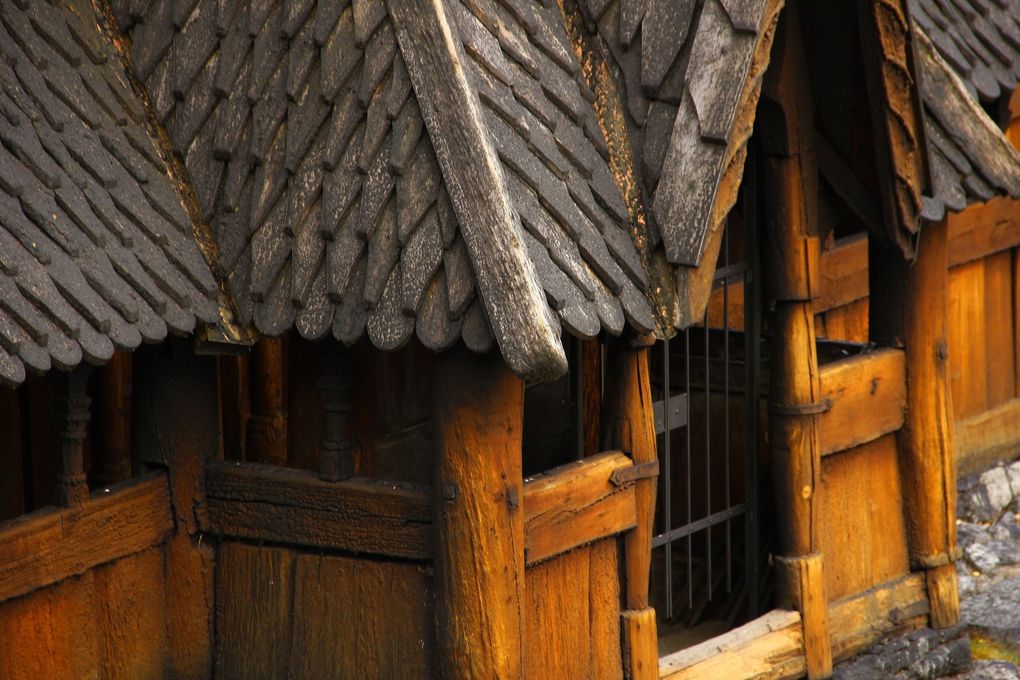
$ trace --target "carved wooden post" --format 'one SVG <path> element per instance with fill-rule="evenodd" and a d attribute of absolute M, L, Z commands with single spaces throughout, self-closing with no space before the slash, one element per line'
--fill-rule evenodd
<path fill-rule="evenodd" d="M 250 364 L 252 372 L 252 411 L 247 424 L 246 453 L 249 460 L 280 465 L 287 465 L 287 428 L 283 374 L 284 351 L 282 339 L 263 338 L 255 345 Z"/>
<path fill-rule="evenodd" d="M 323 352 L 319 385 L 324 413 L 323 430 L 323 439 L 320 452 L 320 477 L 327 481 L 340 481 L 355 476 L 355 462 L 349 431 L 350 398 L 353 387 L 353 372 L 349 352 L 345 349 L 329 347 Z"/>
<path fill-rule="evenodd" d="M 609 375 L 606 409 L 604 448 L 622 450 L 631 456 L 635 464 L 653 467 L 657 464 L 655 435 L 650 380 L 649 354 L 650 338 L 637 338 L 631 346 L 621 341 L 609 355 Z M 648 605 L 651 547 L 657 485 L 657 475 L 640 478 L 636 485 L 636 528 L 627 533 L 625 540 L 626 572 L 626 603 L 627 611 L 623 612 L 624 660 L 628 675 L 633 680 L 658 677 L 657 629 L 654 609 Z"/>
<path fill-rule="evenodd" d="M 475 356 L 461 347 L 438 356 L 434 381 L 434 430 L 436 461 L 435 506 L 436 548 L 435 566 L 437 638 L 440 666 L 443 678 L 500 679 L 521 678 L 523 666 L 524 526 L 521 504 L 523 489 L 521 449 L 523 424 L 523 383 L 505 365 L 497 352 Z"/>
<path fill-rule="evenodd" d="M 777 34 L 772 64 L 766 77 L 765 96 L 772 107 L 771 127 L 765 135 L 766 194 L 769 198 L 768 217 L 776 305 L 773 338 L 769 423 L 779 524 L 782 574 L 781 597 L 801 612 L 808 678 L 826 678 L 833 672 L 822 556 L 818 551 L 818 511 L 815 494 L 820 481 L 821 461 L 817 416 L 822 410 L 814 324 L 813 300 L 819 293 L 819 246 L 812 211 L 817 179 L 813 148 L 812 106 L 795 5 L 785 13 Z"/>
<path fill-rule="evenodd" d="M 99 371 L 102 401 L 101 415 L 102 447 L 93 447 L 92 465 L 94 482 L 99 485 L 107 485 L 128 479 L 132 476 L 131 439 L 132 353 L 119 351 Z"/>
<path fill-rule="evenodd" d="M 906 262 L 898 248 L 886 248 L 872 239 L 869 244 L 870 302 L 870 326 L 872 339 L 880 344 L 904 347 L 906 356 L 907 406 L 903 428 L 897 434 L 900 467 L 903 478 L 904 504 L 912 567 L 926 571 L 932 627 L 948 627 L 960 621 L 955 561 L 960 556 L 956 540 L 956 457 L 947 342 L 947 289 L 948 285 L 947 226 L 945 220 L 922 227 L 915 263 Z"/>
<path fill-rule="evenodd" d="M 83 450 L 90 417 L 90 399 L 88 395 L 88 378 L 93 367 L 84 363 L 62 377 L 61 408 L 59 414 L 61 456 L 54 501 L 57 506 L 69 507 L 83 505 L 89 495 L 86 477 L 83 467 Z"/>

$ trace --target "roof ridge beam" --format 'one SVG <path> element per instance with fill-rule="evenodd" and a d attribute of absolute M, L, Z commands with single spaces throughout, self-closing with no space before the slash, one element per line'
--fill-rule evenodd
<path fill-rule="evenodd" d="M 388 4 L 398 41 L 470 255 L 481 297 L 505 361 L 515 373 L 529 380 L 543 380 L 561 376 L 568 367 L 561 342 L 559 324 L 550 312 L 535 268 L 528 254 L 520 219 L 512 206 L 499 161 L 482 118 L 481 104 L 465 70 L 466 54 L 455 23 L 444 0 L 389 0 Z"/>

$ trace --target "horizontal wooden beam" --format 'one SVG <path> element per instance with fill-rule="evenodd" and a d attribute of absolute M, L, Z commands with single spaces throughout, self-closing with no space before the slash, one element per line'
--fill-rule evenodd
<path fill-rule="evenodd" d="M 356 478 L 339 482 L 326 482 L 310 471 L 251 463 L 211 462 L 207 480 L 208 507 L 213 532 L 226 537 L 423 561 L 433 558 L 431 487 Z M 609 452 L 560 467 L 528 480 L 524 485 L 525 535 L 526 562 L 530 565 L 576 547 L 635 527 L 636 508 L 633 483 L 616 486 L 609 480 L 615 471 L 632 468 L 632 460 L 620 452 Z"/>
<path fill-rule="evenodd" d="M 819 418 L 819 425 L 822 455 L 827 455 L 863 444 L 900 429 L 903 425 L 906 394 L 904 352 L 897 349 L 883 349 L 825 364 L 820 369 L 822 398 L 832 405 Z"/>
<path fill-rule="evenodd" d="M 659 678 L 673 680 L 705 680 L 717 678 L 766 679 L 772 680 L 801 677 L 806 672 L 800 615 L 795 611 L 775 610 L 738 628 L 700 644 L 660 658 L 659 663 Z M 909 574 L 896 580 L 830 604 L 828 616 L 832 633 L 831 644 L 834 661 L 849 658 L 890 633 L 912 629 L 925 624 L 929 610 L 923 574 Z"/>
<path fill-rule="evenodd" d="M 964 475 L 976 472 L 995 462 L 1013 457 L 1020 443 L 1020 398 L 1014 398 L 988 410 L 966 419 L 958 420 L 956 426 L 957 464 L 960 474 Z"/>
<path fill-rule="evenodd" d="M 324 481 L 311 471 L 251 463 L 218 462 L 209 464 L 207 479 L 209 512 L 213 533 L 253 541 L 263 541 L 408 559 L 424 560 L 432 557 L 432 525 L 431 490 L 425 487 L 361 479 L 351 479 L 339 482 Z"/>
<path fill-rule="evenodd" d="M 632 468 L 632 460 L 621 452 L 606 452 L 577 462 L 561 466 L 547 473 L 526 480 L 524 488 L 525 532 L 525 563 L 530 565 L 585 544 L 632 529 L 636 522 L 635 488 L 633 484 L 617 486 L 610 481 L 614 472 Z"/>
<path fill-rule="evenodd" d="M 814 309 L 817 314 L 834 309 L 868 297 L 869 293 L 868 272 L 868 256 L 867 233 L 862 232 L 835 242 L 831 248 L 822 252 L 820 258 L 820 294 L 815 302 Z"/>
<path fill-rule="evenodd" d="M 161 473 L 151 477 L 129 481 L 110 488 L 110 492 L 104 494 L 93 492 L 92 497 L 80 508 L 47 508 L 0 524 L 0 602 L 19 596 L 83 573 L 95 567 L 139 552 L 164 541 L 174 529 L 166 474 Z"/>

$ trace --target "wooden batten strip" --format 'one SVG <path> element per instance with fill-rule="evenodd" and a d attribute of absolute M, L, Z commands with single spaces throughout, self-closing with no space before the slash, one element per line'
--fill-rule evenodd
<path fill-rule="evenodd" d="M 207 493 L 212 532 L 244 540 L 274 542 L 424 561 L 432 558 L 432 522 L 431 493 L 428 488 L 362 479 L 351 479 L 340 482 L 323 481 L 314 472 L 252 463 L 210 463 L 207 478 Z"/>
<path fill-rule="evenodd" d="M 529 479 L 524 486 L 525 536 L 525 558 L 528 566 L 585 544 L 632 529 L 636 524 L 635 484 L 617 487 L 609 481 L 614 472 L 632 466 L 632 460 L 622 453 L 614 451 L 605 453 L 559 467 L 545 474 Z"/>
<path fill-rule="evenodd" d="M 26 594 L 40 588 L 83 573 L 97 566 L 140 552 L 165 540 L 173 530 L 169 489 L 166 475 L 161 473 L 152 477 L 131 481 L 112 488 L 111 492 L 88 500 L 81 508 L 46 509 L 0 524 L 0 602 Z"/>
<path fill-rule="evenodd" d="M 903 426 L 906 391 L 904 353 L 897 349 L 884 349 L 856 356 L 825 364 L 820 369 L 822 399 L 827 401 L 830 407 L 819 418 L 821 452 L 822 456 L 856 447 L 899 429 Z"/>
<path fill-rule="evenodd" d="M 659 677 L 664 680 L 705 680 L 717 678 L 777 679 L 802 677 L 806 670 L 800 614 L 794 611 L 774 610 L 740 627 L 702 643 L 659 659 Z M 929 608 L 923 575 L 915 573 L 832 603 L 828 611 L 833 661 L 851 657 L 890 633 L 909 630 L 925 624 Z"/>

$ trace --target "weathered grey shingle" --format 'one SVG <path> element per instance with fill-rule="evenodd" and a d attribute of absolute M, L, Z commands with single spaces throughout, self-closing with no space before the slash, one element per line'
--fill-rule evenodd
<path fill-rule="evenodd" d="M 303 335 L 317 337 L 328 328 L 341 340 L 352 343 L 365 333 L 381 348 L 397 347 L 414 334 L 433 350 L 447 347 L 459 334 L 475 349 L 492 345 L 492 330 L 478 298 L 472 260 L 461 236 L 391 19 L 382 0 L 247 3 L 240 0 L 199 0 L 175 18 L 155 1 L 138 11 L 126 0 L 114 0 L 115 13 L 131 37 L 139 77 L 150 90 L 160 116 L 187 165 L 217 239 L 243 319 L 269 335 L 296 326 Z M 529 0 L 449 0 L 448 5 L 467 55 L 469 76 L 484 107 L 491 142 L 498 147 L 507 183 L 523 179 L 531 193 L 532 229 L 546 229 L 543 285 L 554 291 L 572 285 L 571 301 L 556 310 L 567 328 L 586 338 L 602 331 L 621 333 L 625 316 L 643 332 L 655 327 L 644 291 L 649 283 L 628 231 L 629 215 L 607 163 L 608 151 L 557 6 Z"/>
<path fill-rule="evenodd" d="M 69 369 L 84 360 L 96 363 L 107 360 L 115 349 L 131 349 L 143 342 L 161 341 L 168 332 L 189 333 L 198 321 L 213 322 L 218 318 L 217 285 L 195 239 L 193 222 L 160 154 L 143 107 L 124 72 L 121 56 L 103 29 L 104 20 L 87 0 L 31 1 L 0 5 L 0 252 L 0 381 L 17 384 L 29 370 Z"/>

